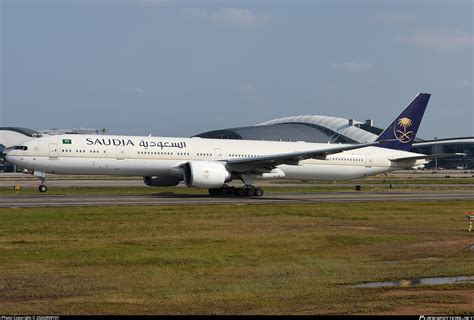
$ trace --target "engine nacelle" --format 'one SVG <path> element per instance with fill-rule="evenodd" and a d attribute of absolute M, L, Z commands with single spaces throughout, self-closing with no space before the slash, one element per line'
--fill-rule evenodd
<path fill-rule="evenodd" d="M 192 161 L 185 164 L 184 171 L 184 181 L 187 187 L 192 187 L 190 186 L 201 188 L 218 188 L 223 186 L 226 182 L 231 181 L 231 174 L 225 167 L 222 163 L 209 161 Z"/>
<path fill-rule="evenodd" d="M 177 186 L 182 179 L 180 177 L 172 176 L 162 176 L 158 177 L 154 176 L 144 176 L 143 179 L 144 183 L 149 186 L 156 186 L 154 187 L 163 186 Z"/>

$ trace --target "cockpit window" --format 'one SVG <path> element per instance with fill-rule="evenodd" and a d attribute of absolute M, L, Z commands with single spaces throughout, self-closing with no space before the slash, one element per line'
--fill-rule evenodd
<path fill-rule="evenodd" d="M 20 150 L 24 151 L 28 150 L 28 147 L 26 146 L 15 146 L 14 149 L 16 150 Z"/>

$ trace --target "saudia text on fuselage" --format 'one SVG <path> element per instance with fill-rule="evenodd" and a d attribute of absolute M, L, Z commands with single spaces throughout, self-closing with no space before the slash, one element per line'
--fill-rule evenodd
<path fill-rule="evenodd" d="M 114 139 L 106 138 L 86 138 L 87 144 L 88 145 L 114 146 L 134 146 L 137 144 L 142 147 L 146 148 L 151 147 L 157 147 L 162 149 L 165 148 L 180 148 L 178 149 L 186 148 L 186 142 L 182 141 L 177 142 L 161 141 L 154 141 L 140 140 L 138 143 L 134 142 L 130 139 L 124 139 L 112 138 Z"/>
<path fill-rule="evenodd" d="M 132 140 L 128 139 L 116 139 L 94 138 L 96 139 L 90 138 L 86 138 L 87 144 L 88 145 L 96 145 L 111 146 L 109 145 L 118 146 L 135 146 L 135 145 Z"/>

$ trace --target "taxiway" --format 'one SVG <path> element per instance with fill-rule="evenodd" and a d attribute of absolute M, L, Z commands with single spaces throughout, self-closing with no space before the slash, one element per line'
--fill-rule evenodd
<path fill-rule="evenodd" d="M 50 195 L 46 194 L 30 195 L 13 195 L 0 197 L 0 207 L 6 208 L 36 207 L 94 206 L 146 206 L 169 205 L 195 205 L 228 204 L 238 205 L 249 204 L 307 203 L 342 202 L 396 202 L 419 201 L 448 200 L 474 200 L 474 191 L 468 190 L 466 191 L 438 192 L 427 191 L 411 192 L 336 192 L 314 193 L 278 193 L 268 194 L 261 197 L 246 197 L 218 196 L 214 197 L 207 195 L 165 193 L 141 195 Z"/>

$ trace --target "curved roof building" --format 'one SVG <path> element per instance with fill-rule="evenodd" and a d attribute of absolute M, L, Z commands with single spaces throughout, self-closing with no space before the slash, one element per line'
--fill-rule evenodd
<path fill-rule="evenodd" d="M 382 130 L 372 126 L 372 121 L 368 120 L 364 123 L 355 120 L 335 117 L 314 115 L 308 115 L 304 116 L 294 116 L 276 119 L 261 123 L 254 126 L 233 128 L 209 131 L 195 136 L 205 138 L 233 139 L 283 141 L 300 141 L 326 143 L 362 143 L 375 141 L 378 135 Z"/>
<path fill-rule="evenodd" d="M 355 120 L 336 117 L 315 115 L 307 115 L 305 116 L 293 116 L 271 120 L 257 125 L 258 126 L 266 126 L 278 124 L 293 124 L 297 126 L 308 126 L 313 128 L 312 132 L 319 131 L 323 132 L 328 136 L 329 140 L 324 142 L 344 142 L 336 140 L 346 140 L 348 142 L 363 143 L 375 141 L 378 135 L 362 129 L 360 127 L 363 123 Z M 365 122 L 371 124 L 370 119 Z"/>
<path fill-rule="evenodd" d="M 301 141 L 321 143 L 363 143 L 375 141 L 383 130 L 374 126 L 372 120 L 361 122 L 353 119 L 316 115 L 308 115 L 304 116 L 293 116 L 275 119 L 252 126 L 208 131 L 195 136 L 205 138 L 258 140 L 277 141 Z M 467 157 L 459 157 L 440 159 L 431 163 L 426 167 L 445 168 L 474 168 L 474 137 L 453 138 L 432 140 L 425 140 L 416 138 L 412 148 L 413 152 L 428 154 L 450 153 L 455 152 L 466 153 Z"/>

